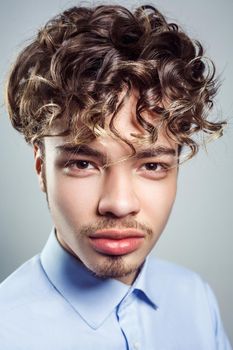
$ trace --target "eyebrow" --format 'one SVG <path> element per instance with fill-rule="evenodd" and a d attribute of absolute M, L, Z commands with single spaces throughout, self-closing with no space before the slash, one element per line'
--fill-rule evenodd
<path fill-rule="evenodd" d="M 94 157 L 98 159 L 103 163 L 107 163 L 107 155 L 87 145 L 83 144 L 84 145 L 64 145 L 56 146 L 56 149 L 61 152 L 70 154 L 75 155 L 82 155 L 87 156 Z M 139 149 L 133 157 L 134 158 L 139 159 L 157 157 L 167 155 L 174 157 L 177 157 L 177 151 L 173 148 L 172 148 L 165 146 L 158 146 L 156 147 L 144 149 Z"/>
<path fill-rule="evenodd" d="M 82 144 L 84 145 L 64 145 L 56 146 L 56 149 L 62 153 L 65 153 L 75 155 L 82 155 L 87 156 L 94 157 L 100 160 L 101 160 L 102 163 L 106 163 L 107 161 L 107 156 L 106 156 L 101 152 L 92 148 L 92 147 Z"/>
<path fill-rule="evenodd" d="M 155 157 L 166 155 L 172 156 L 175 157 L 177 156 L 177 151 L 173 148 L 168 147 L 164 146 L 156 146 L 158 147 L 150 148 L 146 149 L 138 150 L 135 156 L 138 159 L 146 158 Z"/>

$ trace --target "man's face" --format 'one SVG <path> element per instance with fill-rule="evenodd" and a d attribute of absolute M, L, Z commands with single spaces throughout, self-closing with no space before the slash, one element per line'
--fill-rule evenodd
<path fill-rule="evenodd" d="M 127 144 L 108 135 L 100 137 L 87 145 L 78 148 L 70 145 L 67 137 L 45 137 L 45 164 L 42 163 L 39 149 L 35 149 L 37 171 L 44 191 L 43 181 L 46 182 L 46 188 L 47 196 L 58 239 L 63 246 L 74 255 L 89 269 L 98 276 L 116 278 L 127 284 L 131 284 L 144 260 L 155 244 L 164 228 L 170 213 L 175 198 L 177 179 L 177 145 L 160 132 L 158 140 L 155 144 L 148 146 L 136 146 L 137 153 L 135 157 L 129 157 L 131 150 Z M 136 97 L 132 94 L 119 113 L 115 121 L 115 125 L 119 133 L 129 140 L 135 140 L 130 133 L 139 133 L 140 129 L 135 120 Z"/>

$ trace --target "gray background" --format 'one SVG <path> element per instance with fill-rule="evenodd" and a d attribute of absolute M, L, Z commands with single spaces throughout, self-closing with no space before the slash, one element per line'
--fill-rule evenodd
<path fill-rule="evenodd" d="M 154 252 L 158 256 L 186 266 L 198 272 L 212 287 L 218 299 L 224 324 L 232 343 L 233 339 L 233 276 L 232 272 L 233 262 L 232 246 L 233 242 L 233 216 L 232 209 L 233 187 L 233 102 L 232 98 L 233 80 L 233 4 L 232 0 L 215 1 L 211 0 L 159 0 L 151 3 L 166 13 L 171 20 L 176 19 L 191 36 L 202 41 L 206 49 L 207 55 L 213 58 L 221 75 L 222 85 L 213 114 L 228 118 L 229 124 L 224 137 L 210 144 L 207 153 L 202 149 L 197 157 L 181 167 L 177 199 L 171 218 L 163 235 Z M 2 280 L 23 262 L 41 250 L 48 236 L 52 225 L 44 196 L 39 191 L 33 168 L 33 158 L 32 151 L 9 125 L 5 108 L 1 106 L 0 133 L 0 191 L 1 195 L 0 208 L 0 280 Z M 78 2 L 61 0 L 8 0 L 0 3 L 0 31 L 1 35 L 0 52 L 1 105 L 3 100 L 3 86 L 7 71 L 16 54 L 26 43 L 28 38 L 32 37 L 36 29 L 42 25 L 52 16 L 68 7 L 79 4 Z M 126 1 L 129 8 L 134 4 L 139 6 L 140 2 Z M 85 6 L 89 2 L 82 2 Z M 117 3 L 124 4 L 123 0 Z"/>

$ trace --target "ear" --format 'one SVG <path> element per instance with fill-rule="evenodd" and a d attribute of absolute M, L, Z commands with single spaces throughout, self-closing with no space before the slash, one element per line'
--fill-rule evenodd
<path fill-rule="evenodd" d="M 43 177 L 45 167 L 44 160 L 42 154 L 41 148 L 36 144 L 35 143 L 33 147 L 34 153 L 34 163 L 36 172 L 38 177 L 40 188 L 43 192 L 46 192 L 45 182 L 44 175 Z"/>

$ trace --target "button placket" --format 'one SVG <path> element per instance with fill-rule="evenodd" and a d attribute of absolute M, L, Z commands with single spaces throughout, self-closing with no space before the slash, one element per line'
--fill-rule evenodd
<path fill-rule="evenodd" d="M 131 294 L 120 304 L 118 310 L 117 309 L 117 314 L 120 326 L 123 333 L 127 342 L 129 350 L 139 350 L 140 348 L 140 326 L 137 311 L 137 298 L 136 300 L 132 294 Z"/>

